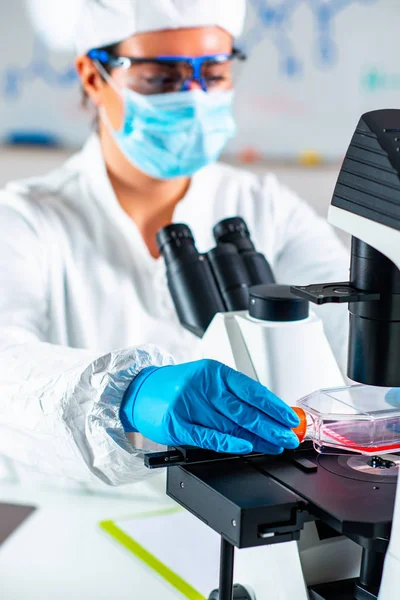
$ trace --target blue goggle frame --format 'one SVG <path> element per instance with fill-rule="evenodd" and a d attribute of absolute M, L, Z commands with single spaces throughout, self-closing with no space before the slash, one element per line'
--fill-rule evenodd
<path fill-rule="evenodd" d="M 223 53 L 198 57 L 184 56 L 160 56 L 153 58 L 139 58 L 115 55 L 105 50 L 100 50 L 94 49 L 88 52 L 87 56 L 93 60 L 108 66 L 112 69 L 117 68 L 122 68 L 127 69 L 136 64 L 150 64 L 169 65 L 179 63 L 184 63 L 189 65 L 193 70 L 192 77 L 187 79 L 184 84 L 181 91 L 185 91 L 189 90 L 192 81 L 198 82 L 204 91 L 208 90 L 207 82 L 202 76 L 202 68 L 205 63 L 213 63 L 215 64 L 228 62 L 237 59 L 241 61 L 246 61 L 247 57 L 243 52 L 234 48 L 231 54 Z"/>

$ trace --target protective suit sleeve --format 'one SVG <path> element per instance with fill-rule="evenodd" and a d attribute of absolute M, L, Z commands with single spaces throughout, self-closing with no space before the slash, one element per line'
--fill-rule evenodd
<path fill-rule="evenodd" d="M 274 203 L 276 207 L 276 247 L 275 251 L 276 261 L 274 268 L 279 283 L 294 285 L 308 285 L 317 283 L 349 281 L 350 255 L 326 220 L 318 216 L 310 206 L 273 177 L 272 186 L 274 190 Z M 343 372 L 346 372 L 349 320 L 347 305 L 326 305 L 320 306 L 312 305 L 313 309 L 323 321 L 326 334 L 338 362 Z M 271 189 L 271 178 L 267 177 L 266 186 Z"/>
<path fill-rule="evenodd" d="M 119 416 L 120 403 L 133 378 L 144 368 L 153 365 L 161 366 L 173 363 L 172 359 L 153 346 L 115 351 L 101 356 L 89 351 L 45 344 L 47 323 L 46 256 L 31 216 L 8 205 L 0 205 L 0 453 L 50 475 L 65 476 L 81 481 L 89 482 L 97 478 L 110 485 L 120 485 L 142 479 L 148 472 L 143 465 L 143 452 L 155 448 L 152 443 L 137 435 L 132 446 L 124 431 Z"/>

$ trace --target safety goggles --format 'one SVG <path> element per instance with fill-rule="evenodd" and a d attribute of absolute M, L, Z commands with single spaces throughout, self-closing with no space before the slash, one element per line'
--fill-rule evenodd
<path fill-rule="evenodd" d="M 108 51 L 93 49 L 87 55 L 93 60 L 99 62 L 110 70 L 120 68 L 126 70 L 126 81 L 124 86 L 144 95 L 163 94 L 190 90 L 192 82 L 197 82 L 204 91 L 232 89 L 233 84 L 233 72 L 232 63 L 234 59 L 243 61 L 247 58 L 244 53 L 236 49 L 230 54 L 218 54 L 200 57 L 176 56 L 162 56 L 155 58 L 138 58 L 114 55 Z"/>

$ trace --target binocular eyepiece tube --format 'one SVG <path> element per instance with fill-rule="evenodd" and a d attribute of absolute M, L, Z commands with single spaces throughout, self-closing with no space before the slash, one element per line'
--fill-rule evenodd
<path fill-rule="evenodd" d="M 157 235 L 157 242 L 166 264 L 168 286 L 181 324 L 187 329 L 201 338 L 215 315 L 220 312 L 225 312 L 225 307 L 207 257 L 198 253 L 191 230 L 185 224 L 173 224 L 161 230 Z"/>
<path fill-rule="evenodd" d="M 226 243 L 233 244 L 237 249 L 245 266 L 249 279 L 249 285 L 252 286 L 263 284 L 272 284 L 276 283 L 275 277 L 269 264 L 264 255 L 256 251 L 255 247 L 252 241 L 247 225 L 243 219 L 239 217 L 235 217 L 226 219 L 217 224 L 213 231 L 215 240 L 217 244 Z"/>
<path fill-rule="evenodd" d="M 247 310 L 249 306 L 249 290 L 251 286 L 264 283 L 275 283 L 272 271 L 264 256 L 256 251 L 245 222 L 240 217 L 224 220 L 215 227 L 214 236 L 218 245 L 207 254 L 198 253 L 193 235 L 189 227 L 183 224 L 172 224 L 161 230 L 157 236 L 157 244 L 166 264 L 168 286 L 181 324 L 197 336 L 202 337 L 216 313 Z"/>

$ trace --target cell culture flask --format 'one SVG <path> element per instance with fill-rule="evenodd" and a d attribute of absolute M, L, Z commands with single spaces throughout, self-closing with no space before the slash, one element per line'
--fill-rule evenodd
<path fill-rule="evenodd" d="M 294 430 L 300 440 L 311 439 L 317 452 L 322 453 L 330 453 L 353 452 L 365 455 L 376 455 L 396 452 L 400 452 L 400 389 L 381 388 L 362 385 L 355 386 L 321 390 L 301 399 L 295 409 L 301 420 L 300 426 Z"/>

